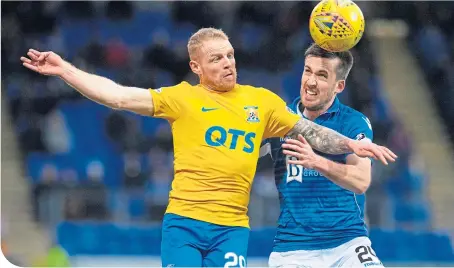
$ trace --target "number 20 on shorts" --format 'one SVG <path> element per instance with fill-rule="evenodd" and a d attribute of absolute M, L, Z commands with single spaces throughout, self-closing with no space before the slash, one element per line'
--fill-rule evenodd
<path fill-rule="evenodd" d="M 239 256 L 233 252 L 227 252 L 224 257 L 227 261 L 224 266 L 224 268 L 227 268 L 236 267 L 239 265 L 240 268 L 245 268 L 246 266 L 246 261 L 244 257 L 240 255 L 241 256 Z"/>

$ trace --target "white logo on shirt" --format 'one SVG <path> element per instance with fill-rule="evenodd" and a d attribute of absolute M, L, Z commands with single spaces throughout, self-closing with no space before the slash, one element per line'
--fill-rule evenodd
<path fill-rule="evenodd" d="M 367 124 L 370 130 L 371 129 L 372 131 L 372 126 L 370 121 L 367 117 L 363 117 L 363 119 Z"/>

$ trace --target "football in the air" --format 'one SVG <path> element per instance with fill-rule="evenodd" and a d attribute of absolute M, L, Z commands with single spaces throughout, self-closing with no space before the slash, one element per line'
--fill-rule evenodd
<path fill-rule="evenodd" d="M 365 27 L 365 22 L 363 14 L 361 10 L 353 1 L 347 0 L 323 0 L 315 6 L 311 14 L 309 24 L 309 28 L 311 36 L 315 43 L 324 49 L 333 52 L 339 52 L 348 50 L 355 46 L 359 42 L 363 35 Z"/>

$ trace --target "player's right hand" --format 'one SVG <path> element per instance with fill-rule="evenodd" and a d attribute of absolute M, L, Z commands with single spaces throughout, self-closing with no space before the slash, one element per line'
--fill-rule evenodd
<path fill-rule="evenodd" d="M 44 75 L 55 76 L 60 76 L 64 74 L 64 66 L 65 62 L 60 56 L 55 53 L 51 51 L 45 52 L 41 52 L 33 49 L 29 49 L 27 53 L 28 58 L 26 57 L 22 57 L 20 58 L 22 62 L 25 67 L 36 72 Z"/>

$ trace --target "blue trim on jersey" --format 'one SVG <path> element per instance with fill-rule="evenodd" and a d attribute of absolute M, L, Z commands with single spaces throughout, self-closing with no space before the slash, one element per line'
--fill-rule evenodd
<path fill-rule="evenodd" d="M 282 153 L 282 147 L 283 139 L 274 138 L 266 140 L 271 146 L 271 152 L 274 162 L 275 181 L 279 193 L 281 212 L 278 222 L 278 228 L 274 243 L 274 251 L 279 252 L 298 250 L 315 250 L 333 248 L 345 243 L 355 238 L 368 235 L 367 227 L 364 220 L 365 196 L 356 194 L 335 184 L 315 170 L 310 170 L 296 165 L 286 165 L 286 158 Z M 369 121 L 363 114 L 343 104 L 336 98 L 330 108 L 323 114 L 316 118 L 314 122 L 337 131 L 344 135 L 353 139 L 360 135 L 372 140 L 373 136 Z M 345 164 L 347 155 L 329 155 L 315 151 L 318 154 L 333 161 Z M 289 107 L 293 112 L 298 113 L 298 106 L 301 98 L 296 98 Z"/>

